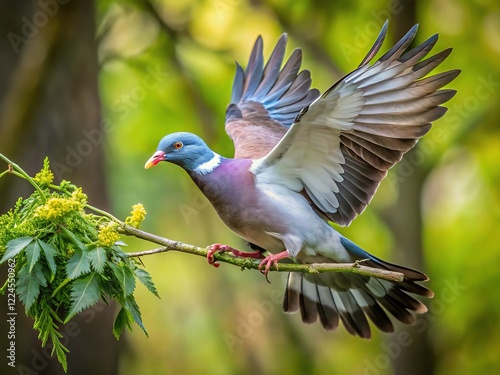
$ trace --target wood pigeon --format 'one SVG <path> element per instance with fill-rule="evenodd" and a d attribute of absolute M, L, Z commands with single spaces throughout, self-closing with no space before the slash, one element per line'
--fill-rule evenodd
<path fill-rule="evenodd" d="M 310 89 L 311 81 L 309 70 L 300 70 L 302 50 L 296 49 L 282 67 L 287 39 L 286 34 L 282 35 L 268 61 L 264 66 L 262 37 L 258 36 L 245 71 L 238 63 L 230 103 L 227 108 L 225 128 L 235 145 L 235 158 L 225 158 L 212 151 L 199 136 L 185 132 L 169 134 L 161 140 L 156 152 L 146 163 L 146 169 L 164 160 L 176 164 L 184 169 L 212 204 L 224 223 L 238 235 L 250 243 L 257 252 L 242 252 L 220 244 L 212 245 L 208 258 L 214 264 L 214 251 L 232 251 L 235 255 L 263 258 L 260 266 L 266 274 L 281 259 L 290 258 L 299 263 L 326 263 L 364 261 L 363 265 L 404 273 L 404 281 L 398 283 L 349 273 L 289 274 L 283 304 L 285 313 L 300 311 L 303 322 L 312 323 L 319 319 L 325 330 L 335 330 L 341 321 L 349 333 L 364 338 L 372 336 L 367 317 L 383 332 L 392 332 L 394 328 L 387 311 L 404 324 L 415 322 L 414 313 L 424 313 L 428 308 L 409 294 L 432 297 L 434 293 L 417 282 L 429 280 L 426 274 L 384 261 L 370 254 L 336 231 L 330 224 L 347 225 L 366 208 L 388 170 L 403 157 L 431 127 L 431 122 L 443 116 L 447 109 L 441 105 L 455 95 L 456 90 L 440 89 L 458 76 L 460 70 L 453 70 L 423 78 L 446 59 L 451 51 L 451 47 L 425 59 L 437 41 L 439 35 L 434 35 L 418 46 L 405 52 L 416 35 L 417 24 L 393 47 L 373 64 L 369 64 L 381 47 L 387 32 L 387 21 L 373 46 L 356 70 L 346 75 L 320 96 L 318 90 Z"/>

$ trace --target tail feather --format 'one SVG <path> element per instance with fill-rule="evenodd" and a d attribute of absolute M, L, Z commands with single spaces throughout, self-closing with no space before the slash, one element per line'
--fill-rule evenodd
<path fill-rule="evenodd" d="M 318 318 L 317 298 L 317 294 L 316 285 L 311 283 L 304 282 L 302 279 L 301 292 L 299 295 L 299 302 L 301 314 L 302 321 L 306 323 L 314 323 Z"/>
<path fill-rule="evenodd" d="M 388 295 L 383 298 L 378 299 L 378 302 L 389 312 L 398 320 L 402 323 L 409 325 L 413 324 L 415 320 L 414 316 L 406 309 L 395 301 Z"/>
<path fill-rule="evenodd" d="M 399 289 L 395 288 L 391 288 L 388 294 L 393 300 L 400 304 L 405 308 L 416 312 L 420 314 L 427 312 L 427 308 L 424 304 L 405 293 Z"/>
<path fill-rule="evenodd" d="M 318 306 L 318 311 L 321 323 L 324 328 L 331 331 L 336 330 L 339 324 L 339 315 L 336 308 L 335 303 L 332 296 L 330 288 L 316 284 L 318 300 L 317 304 Z"/>
<path fill-rule="evenodd" d="M 302 279 L 299 274 L 293 273 L 289 273 L 287 281 L 287 284 L 284 296 L 283 305 L 283 311 L 286 313 L 290 313 L 298 311 L 300 307 L 300 295 L 302 288 Z"/>
<path fill-rule="evenodd" d="M 344 323 L 347 320 L 352 327 L 356 335 L 367 338 L 371 337 L 370 327 L 365 315 L 363 311 L 356 301 L 351 293 L 351 290 L 341 291 L 336 291 L 332 294 L 337 305 L 341 312 L 342 312 L 341 317 Z"/>
<path fill-rule="evenodd" d="M 421 272 L 387 262 L 373 256 L 360 248 L 350 241 L 342 237 L 341 242 L 355 260 L 368 259 L 364 265 L 404 273 L 404 280 L 400 282 L 393 282 L 376 278 L 346 273 L 311 274 L 289 273 L 283 308 L 286 313 L 292 313 L 300 310 L 302 319 L 306 323 L 314 323 L 319 319 L 324 328 L 331 331 L 336 330 L 340 320 L 350 334 L 364 338 L 371 338 L 371 331 L 368 319 L 379 329 L 384 332 L 394 332 L 394 327 L 388 313 L 404 324 L 413 324 L 415 320 L 415 314 L 421 314 L 427 312 L 427 307 L 408 293 L 432 298 L 433 292 L 416 282 L 427 281 L 428 277 Z"/>
<path fill-rule="evenodd" d="M 377 328 L 384 332 L 388 332 L 389 333 L 394 331 L 393 325 L 390 319 L 384 310 L 380 306 L 373 297 L 364 290 L 355 289 L 351 291 L 355 296 L 357 292 L 360 296 L 355 299 L 363 300 L 367 304 L 363 308 L 363 310 L 371 321 L 374 323 Z"/>

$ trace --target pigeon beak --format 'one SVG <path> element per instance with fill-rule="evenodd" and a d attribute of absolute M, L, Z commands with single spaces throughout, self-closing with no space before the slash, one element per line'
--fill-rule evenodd
<path fill-rule="evenodd" d="M 165 153 L 162 151 L 158 151 L 153 154 L 153 155 L 146 163 L 145 165 L 145 169 L 148 169 L 154 166 L 160 162 L 166 160 L 165 157 Z"/>

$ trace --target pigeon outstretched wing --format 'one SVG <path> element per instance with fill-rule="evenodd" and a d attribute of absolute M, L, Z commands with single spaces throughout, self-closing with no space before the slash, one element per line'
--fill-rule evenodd
<path fill-rule="evenodd" d="M 453 70 L 423 78 L 446 59 L 452 49 L 447 49 L 425 59 L 437 41 L 439 35 L 434 35 L 415 48 L 405 51 L 415 37 L 418 25 L 414 26 L 399 42 L 373 64 L 368 65 L 382 45 L 386 32 L 387 22 L 373 47 L 357 69 L 341 79 L 310 105 L 302 110 L 280 142 L 265 156 L 255 161 L 251 169 L 259 183 L 283 184 L 296 191 L 305 191 L 312 204 L 329 219 L 341 225 L 347 225 L 366 208 L 388 170 L 402 158 L 431 127 L 431 122 L 443 116 L 447 108 L 440 106 L 455 95 L 456 90 L 440 89 L 458 76 L 460 70 Z"/>
<path fill-rule="evenodd" d="M 295 50 L 282 68 L 287 40 L 287 35 L 283 34 L 280 38 L 266 65 L 264 66 L 262 37 L 258 37 L 253 48 L 246 70 L 238 64 L 233 86 L 231 100 L 226 112 L 226 131 L 233 141 L 235 148 L 235 157 L 256 159 L 266 155 L 282 138 L 300 111 L 319 96 L 319 91 L 315 89 L 310 89 L 311 81 L 309 70 L 300 70 L 302 55 L 300 48 Z"/>

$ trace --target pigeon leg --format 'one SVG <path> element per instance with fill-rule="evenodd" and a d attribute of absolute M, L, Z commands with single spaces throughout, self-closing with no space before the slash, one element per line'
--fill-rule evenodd
<path fill-rule="evenodd" d="M 257 259 L 263 259 L 262 251 L 247 252 L 241 251 L 233 248 L 227 245 L 223 245 L 219 243 L 217 243 L 210 246 L 207 253 L 207 257 L 208 263 L 218 268 L 220 264 L 215 262 L 214 254 L 217 252 L 230 252 L 234 255 L 238 257 L 250 258 Z"/>
<path fill-rule="evenodd" d="M 261 272 L 265 275 L 267 281 L 269 282 L 268 275 L 268 273 L 270 269 L 273 265 L 278 269 L 278 261 L 287 258 L 289 258 L 289 253 L 286 251 L 285 251 L 275 254 L 271 254 L 264 258 L 261 262 L 258 267 Z M 261 269 L 265 266 L 264 270 Z"/>

